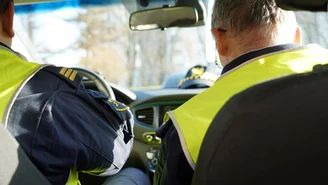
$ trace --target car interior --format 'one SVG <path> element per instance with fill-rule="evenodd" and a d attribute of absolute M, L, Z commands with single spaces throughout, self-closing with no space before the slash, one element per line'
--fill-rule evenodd
<path fill-rule="evenodd" d="M 324 175 L 319 167 L 324 168 L 326 149 L 324 145 L 325 137 L 324 131 L 325 127 L 324 121 L 327 116 L 324 111 L 326 89 L 327 70 L 324 66 L 322 70 L 314 71 L 308 74 L 295 75 L 278 79 L 254 86 L 236 95 L 229 100 L 213 121 L 203 143 L 192 184 L 225 184 L 224 179 L 232 178 L 236 179 L 235 184 L 263 184 L 263 179 L 271 179 L 273 184 L 299 184 L 319 182 Z M 179 56 L 173 59 L 182 63 L 175 63 L 176 70 L 172 63 L 146 64 L 139 62 L 146 57 L 155 56 L 145 52 L 140 40 L 128 48 L 133 48 L 136 52 L 135 66 L 126 66 L 139 69 L 132 72 L 133 76 L 126 77 L 123 70 L 114 74 L 113 81 L 101 71 L 103 65 L 98 68 L 86 67 L 90 64 L 68 66 L 83 76 L 83 83 L 86 88 L 96 90 L 115 100 L 122 102 L 130 107 L 133 114 L 135 123 L 134 132 L 135 137 L 133 149 L 125 167 L 136 167 L 147 173 L 151 182 L 155 171 L 161 139 L 157 137 L 155 131 L 162 124 L 165 113 L 178 107 L 207 88 L 184 89 L 177 88 L 177 84 L 191 66 L 201 63 L 216 69 L 218 76 L 221 69 L 215 65 L 215 44 L 207 39 L 211 38 L 209 31 L 210 10 L 214 1 L 210 0 L 144 1 L 134 0 L 108 1 L 104 0 L 94 1 L 83 0 L 65 1 L 43 0 L 15 0 L 16 11 L 24 20 L 24 15 L 33 12 L 51 12 L 52 8 L 61 9 L 66 8 L 70 10 L 83 7 L 99 7 L 103 6 L 114 7 L 120 4 L 128 13 L 128 20 L 124 26 L 128 28 L 130 33 L 147 35 L 151 31 L 160 34 L 166 32 L 175 36 L 163 35 L 163 38 L 173 39 L 172 43 L 159 49 L 166 50 L 171 47 L 176 48 L 165 54 L 163 61 L 172 59 L 167 57 L 179 52 Z M 26 184 L 50 184 L 43 175 L 38 171 L 12 136 L 5 129 L 1 124 L 0 128 L 1 146 L 0 159 L 1 173 L 0 184 L 11 184 L 15 185 Z M 46 63 L 51 61 L 47 55 L 34 55 L 37 46 L 42 44 L 43 40 L 38 40 L 34 44 L 24 31 L 19 34 L 15 44 L 30 61 L 40 60 Z M 202 62 L 196 60 L 185 66 L 181 58 L 187 58 L 191 60 L 197 57 L 185 55 L 184 50 L 190 43 L 180 45 L 179 40 L 174 41 L 175 37 L 182 37 L 177 30 L 187 30 L 194 29 L 196 41 L 195 46 L 188 48 L 194 51 L 203 50 Z M 277 4 L 287 10 L 302 10 L 327 12 L 327 0 L 309 1 L 277 0 Z M 105 178 L 79 173 L 79 179 L 82 185 L 101 184 Z M 255 106 L 250 103 L 252 93 L 258 93 L 265 98 Z M 115 75 L 126 79 L 130 78 L 132 83 L 137 85 L 131 87 L 116 79 Z M 286 90 L 272 95 L 268 89 L 273 89 L 277 86 L 282 87 Z M 286 99 L 284 108 L 280 109 L 277 99 Z M 268 117 L 264 112 L 263 105 L 270 108 L 272 115 Z M 144 85 L 137 82 L 147 77 L 152 83 Z M 298 153 L 290 153 L 289 146 L 296 146 Z M 281 162 L 271 161 L 273 156 L 285 159 Z M 79 9 L 80 16 L 87 15 L 86 9 Z M 244 147 L 245 151 L 235 150 L 236 144 Z M 266 161 L 265 166 L 256 165 L 258 160 Z M 147 47 L 158 42 L 146 40 Z M 154 77 L 152 71 L 156 74 L 161 75 L 161 81 Z M 310 112 L 314 114 L 305 116 L 299 112 Z M 202 40 L 206 40 L 206 45 L 196 44 Z M 255 137 L 261 138 L 262 144 L 258 144 Z M 156 71 L 160 67 L 165 67 L 166 71 Z M 43 52 L 57 53 L 46 48 Z M 115 57 L 129 51 L 117 52 Z M 260 125 L 262 119 L 266 121 L 266 126 Z M 27 27 L 31 30 L 35 27 L 32 23 Z M 261 174 L 261 179 L 257 179 L 254 174 Z M 127 40 L 138 38 L 128 35 Z M 320 141 L 317 145 L 311 145 L 311 142 Z M 288 139 L 290 135 L 295 135 L 295 139 Z M 269 167 L 277 171 L 265 171 Z M 84 23 L 78 23 L 81 28 L 85 27 Z M 23 25 L 17 25 L 17 30 L 21 29 Z M 252 112 L 241 112 L 251 108 Z M 217 181 L 218 177 L 222 177 L 223 181 Z M 164 75 L 167 70 L 173 73 Z M 119 38 L 112 43 L 121 42 Z M 89 53 L 95 53 L 99 50 L 93 50 Z M 90 54 L 81 52 L 81 56 Z M 73 23 L 74 19 L 65 21 Z M 240 111 L 241 116 L 234 115 Z M 240 157 L 240 153 L 248 154 Z M 315 161 L 310 164 L 305 161 Z M 254 149 L 248 151 L 249 146 Z M 234 116 L 239 119 L 230 119 Z M 227 132 L 229 127 L 234 128 Z M 86 43 L 82 42 L 77 47 Z M 53 57 L 58 60 L 63 58 Z M 253 166 L 251 171 L 248 166 Z M 222 139 L 226 137 L 232 140 Z M 275 151 L 278 146 L 279 152 Z M 209 32 L 202 32 L 201 29 Z M 277 164 L 281 166 L 271 166 Z M 286 169 L 277 173 L 281 169 Z M 300 176 L 305 178 L 296 178 Z"/>

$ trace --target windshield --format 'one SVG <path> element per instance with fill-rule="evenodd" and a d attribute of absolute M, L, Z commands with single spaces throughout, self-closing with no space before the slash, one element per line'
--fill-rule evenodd
<path fill-rule="evenodd" d="M 15 17 L 16 34 L 23 41 L 29 52 L 33 55 L 33 59 L 39 62 L 71 67 L 75 66 L 89 69 L 97 72 L 104 76 L 107 81 L 123 86 L 131 88 L 141 88 L 160 87 L 169 75 L 180 72 L 186 73 L 189 68 L 198 64 L 202 64 L 206 65 L 206 49 L 205 44 L 206 31 L 210 32 L 205 26 L 189 28 L 172 28 L 165 31 L 158 30 L 146 31 L 131 31 L 129 28 L 129 13 L 123 4 L 119 3 L 103 6 L 64 8 L 51 11 L 42 11 L 19 14 Z"/>
<path fill-rule="evenodd" d="M 133 89 L 140 88 L 159 88 L 168 77 L 178 74 L 182 77 L 191 67 L 200 64 L 215 68 L 219 74 L 220 68 L 214 65 L 215 53 L 215 44 L 210 32 L 210 13 L 207 9 L 208 15 L 205 26 L 186 28 L 170 28 L 165 31 L 158 30 L 142 31 L 130 31 L 129 26 L 129 17 L 131 10 L 124 4 L 118 2 L 101 6 L 58 8 L 55 3 L 48 3 L 48 10 L 36 11 L 16 14 L 15 21 L 16 40 L 13 48 L 28 56 L 28 59 L 36 62 L 53 64 L 58 66 L 81 67 L 98 72 L 110 82 Z M 327 14 L 303 12 L 297 12 L 298 21 L 303 30 L 303 43 L 320 43 L 324 48 L 328 46 L 328 24 L 328 18 Z M 205 2 L 208 7 L 212 7 L 213 1 Z M 29 8 L 35 7 L 39 5 L 29 5 Z M 24 7 L 18 6 L 17 9 Z"/>

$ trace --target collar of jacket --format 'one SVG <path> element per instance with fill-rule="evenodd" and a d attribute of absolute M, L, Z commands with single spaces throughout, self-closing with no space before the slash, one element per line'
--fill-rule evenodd
<path fill-rule="evenodd" d="M 300 47 L 299 45 L 293 44 L 285 44 L 281 45 L 278 45 L 257 50 L 252 51 L 244 54 L 238 57 L 226 65 L 223 69 L 221 73 L 221 75 L 222 75 L 240 65 L 244 63 L 245 62 L 257 57 L 271 53 L 280 51 L 288 49 L 294 49 Z"/>
<path fill-rule="evenodd" d="M 15 54 L 16 56 L 25 61 L 27 61 L 27 59 L 23 55 L 19 53 L 14 51 L 13 49 L 1 42 L 0 43 L 0 49 L 4 49 L 10 52 Z"/>
<path fill-rule="evenodd" d="M 16 52 L 10 48 L 10 47 L 5 44 L 1 42 L 0 43 L 0 47 L 7 50 L 12 52 L 16 54 Z"/>

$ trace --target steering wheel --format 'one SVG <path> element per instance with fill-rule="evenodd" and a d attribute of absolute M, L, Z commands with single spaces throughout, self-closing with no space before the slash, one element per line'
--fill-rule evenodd
<path fill-rule="evenodd" d="M 99 92 L 100 92 L 105 95 L 110 97 L 111 99 L 116 100 L 115 94 L 114 93 L 112 89 L 108 83 L 106 82 L 102 76 L 94 72 L 83 68 L 74 67 L 70 69 L 72 69 L 77 71 L 81 76 L 86 78 L 90 81 L 92 81 L 97 88 Z"/>

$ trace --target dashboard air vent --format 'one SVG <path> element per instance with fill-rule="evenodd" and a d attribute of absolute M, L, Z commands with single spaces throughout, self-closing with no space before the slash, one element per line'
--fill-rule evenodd
<path fill-rule="evenodd" d="M 148 107 L 150 108 L 139 109 L 135 111 L 135 116 L 136 120 L 142 123 L 149 125 L 153 125 L 154 121 L 154 108 L 152 107 Z"/>

